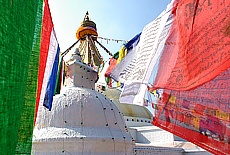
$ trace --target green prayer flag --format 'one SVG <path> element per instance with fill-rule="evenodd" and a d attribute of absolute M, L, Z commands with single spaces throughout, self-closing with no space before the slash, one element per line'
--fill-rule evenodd
<path fill-rule="evenodd" d="M 1 12 L 0 21 L 0 38 L 1 36 L 0 45 L 0 93 L 0 131 L 1 135 L 0 142 L 0 151 L 1 155 L 30 154 L 32 143 L 32 136 L 34 120 L 35 104 L 37 80 L 37 75 L 40 44 L 40 32 L 43 0 L 31 1 L 23 1 L 15 0 L 13 1 L 0 1 L 0 8 Z"/>

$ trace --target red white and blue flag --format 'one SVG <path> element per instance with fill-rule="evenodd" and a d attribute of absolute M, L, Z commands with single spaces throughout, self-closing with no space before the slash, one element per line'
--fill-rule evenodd
<path fill-rule="evenodd" d="M 55 92 L 54 93 L 56 82 L 57 74 L 58 70 L 59 58 L 60 49 L 59 46 L 55 32 L 53 24 L 49 6 L 48 4 L 48 0 L 45 0 L 44 11 L 42 25 L 42 34 L 40 52 L 40 60 L 39 64 L 38 83 L 37 93 L 36 104 L 36 113 L 37 115 L 38 107 L 42 107 L 44 106 L 50 110 L 51 110 L 52 106 L 53 97 Z"/>

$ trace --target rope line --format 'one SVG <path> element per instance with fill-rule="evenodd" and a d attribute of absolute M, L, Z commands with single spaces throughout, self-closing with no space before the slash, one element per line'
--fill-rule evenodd
<path fill-rule="evenodd" d="M 65 51 L 62 53 L 61 52 L 61 56 L 65 56 L 74 46 L 78 43 L 80 39 L 78 40 L 73 44 Z"/>
<path fill-rule="evenodd" d="M 113 56 L 113 54 L 105 47 L 99 42 L 96 40 L 96 41 L 107 53 L 111 56 Z"/>
<path fill-rule="evenodd" d="M 96 38 L 108 41 L 113 41 L 118 43 L 119 42 L 127 42 L 127 40 L 116 39 L 106 38 L 102 37 L 98 37 Z"/>
<path fill-rule="evenodd" d="M 86 50 L 82 50 L 86 48 L 87 44 L 86 42 L 82 42 L 84 43 L 79 45 L 81 45 L 81 47 L 79 47 L 79 50 L 82 60 L 84 60 L 86 55 Z"/>
<path fill-rule="evenodd" d="M 100 54 L 96 46 L 92 46 L 95 45 L 93 40 L 91 36 L 89 36 L 90 50 L 94 52 L 94 53 L 98 58 L 98 60 L 99 58 L 102 63 L 103 59 Z M 95 51 L 93 49 L 94 47 Z"/>
<path fill-rule="evenodd" d="M 114 41 L 118 43 L 119 42 L 127 42 L 127 40 L 115 39 L 106 38 L 102 37 L 98 37 L 96 38 L 101 39 L 109 41 Z M 62 53 L 61 52 L 61 56 L 65 56 L 76 44 L 81 40 L 79 39 L 74 43 L 66 50 Z M 99 42 L 96 40 L 95 41 L 110 55 L 111 56 L 113 56 L 113 54 Z"/>

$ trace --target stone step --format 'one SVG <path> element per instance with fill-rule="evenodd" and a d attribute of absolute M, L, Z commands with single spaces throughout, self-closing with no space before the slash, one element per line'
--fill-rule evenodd
<path fill-rule="evenodd" d="M 136 147 L 134 149 L 134 154 L 137 155 L 164 155 L 168 154 L 169 155 L 181 155 L 183 154 L 183 150 L 182 148 L 178 148 L 164 147 L 148 146 L 141 146 L 138 144 L 136 144 Z"/>
<path fill-rule="evenodd" d="M 174 137 L 172 133 L 168 132 L 157 127 L 150 125 L 152 126 L 138 127 L 130 127 L 129 130 L 130 133 L 133 138 L 137 143 L 150 144 L 158 144 L 169 143 L 173 144 L 174 140 Z"/>
<path fill-rule="evenodd" d="M 129 131 L 131 135 L 135 141 L 135 146 L 134 151 L 135 155 L 148 155 L 153 154 L 162 155 L 166 154 L 175 155 L 188 155 L 186 154 L 195 155 L 210 155 L 212 154 L 194 144 L 174 135 L 171 133 L 152 125 L 151 126 L 137 127 L 129 127 Z"/>

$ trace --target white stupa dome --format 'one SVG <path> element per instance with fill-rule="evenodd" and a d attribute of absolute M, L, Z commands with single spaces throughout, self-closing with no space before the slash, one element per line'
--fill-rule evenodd
<path fill-rule="evenodd" d="M 128 155 L 133 154 L 134 143 L 125 125 L 125 122 L 123 116 L 114 103 L 107 98 L 102 94 L 96 91 L 92 88 L 84 88 L 74 86 L 70 87 L 66 87 L 61 94 L 54 96 L 51 112 L 44 108 L 39 110 L 34 131 L 32 154 L 47 154 L 51 155 L 56 154 L 72 154 L 76 155 L 80 154 L 89 155 L 108 155 L 112 154 L 121 155 Z M 71 64 L 73 70 L 84 69 L 86 66 L 78 61 Z M 91 71 L 86 73 L 91 74 Z M 88 68 L 84 70 L 90 69 Z"/>
<path fill-rule="evenodd" d="M 109 154 L 115 151 L 115 154 L 132 154 L 133 148 L 133 144 L 132 139 L 126 129 L 122 114 L 114 104 L 107 98 L 103 95 L 95 91 L 85 88 L 73 87 L 68 89 L 62 94 L 55 96 L 54 98 L 52 111 L 45 110 L 44 108 L 42 113 L 38 117 L 36 127 L 34 131 L 34 141 L 33 150 L 35 154 L 55 154 L 65 152 L 73 154 L 90 154 Z"/>

